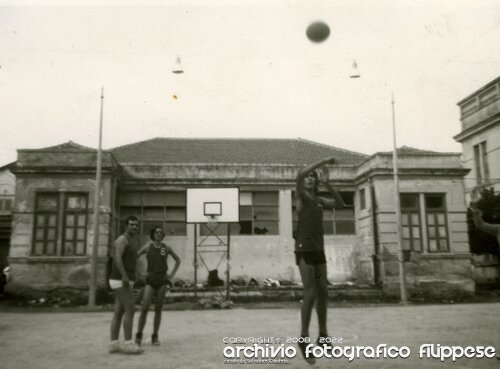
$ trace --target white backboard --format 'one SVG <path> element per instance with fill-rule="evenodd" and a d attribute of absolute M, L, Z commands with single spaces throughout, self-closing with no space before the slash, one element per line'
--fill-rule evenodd
<path fill-rule="evenodd" d="M 239 222 L 239 188 L 187 188 L 186 201 L 186 223 L 202 223 L 215 222 L 226 223 Z"/>

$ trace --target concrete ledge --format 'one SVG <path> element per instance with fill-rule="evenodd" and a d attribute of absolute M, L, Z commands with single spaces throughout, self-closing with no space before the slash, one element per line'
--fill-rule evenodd
<path fill-rule="evenodd" d="M 233 286 L 230 291 L 230 299 L 235 302 L 279 301 L 297 301 L 301 299 L 303 294 L 301 286 L 263 287 L 235 287 Z M 330 300 L 340 300 L 338 299 L 353 300 L 373 301 L 388 299 L 380 288 L 373 286 L 349 286 L 343 285 L 341 286 L 329 286 L 328 291 Z M 195 292 L 193 288 L 180 289 L 174 288 L 166 294 L 165 301 L 170 303 L 174 302 L 189 301 L 195 301 L 198 299 L 217 297 L 226 297 L 226 287 L 219 289 L 208 288 L 199 289 Z"/>
<path fill-rule="evenodd" d="M 89 256 L 29 256 L 24 257 L 9 257 L 9 263 L 12 264 L 42 263 L 57 263 L 55 264 L 64 263 L 77 263 L 81 264 L 88 263 L 90 258 Z M 102 262 L 107 261 L 107 258 L 100 257 L 98 261 L 102 263 Z"/>

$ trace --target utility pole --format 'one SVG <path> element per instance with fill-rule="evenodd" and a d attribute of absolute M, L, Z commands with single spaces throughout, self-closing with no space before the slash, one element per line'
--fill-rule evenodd
<path fill-rule="evenodd" d="M 103 117 L 103 112 L 104 90 L 102 86 L 101 93 L 100 122 L 99 123 L 99 138 L 97 154 L 96 173 L 96 178 L 94 200 L 93 227 L 93 242 L 91 260 L 91 272 L 89 290 L 88 306 L 92 308 L 96 306 L 96 295 L 97 273 L 98 244 L 99 240 L 99 219 L 100 195 L 102 164 L 102 139 Z"/>
<path fill-rule="evenodd" d="M 400 204 L 399 181 L 398 176 L 398 159 L 396 137 L 395 105 L 393 92 L 391 96 L 392 114 L 393 136 L 393 163 L 394 185 L 394 190 L 396 213 L 397 235 L 397 242 L 399 246 L 399 265 L 400 287 L 401 303 L 405 305 L 408 301 L 407 294 L 406 282 L 404 253 L 403 249 L 402 236 L 401 209 Z"/>

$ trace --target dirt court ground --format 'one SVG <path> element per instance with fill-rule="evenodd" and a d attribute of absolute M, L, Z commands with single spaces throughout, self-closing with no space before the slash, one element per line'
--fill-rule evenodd
<path fill-rule="evenodd" d="M 239 306 L 224 310 L 200 310 L 164 311 L 160 336 L 161 346 L 152 348 L 147 339 L 144 345 L 145 354 L 136 356 L 107 353 L 111 312 L 45 312 L 35 310 L 9 310 L 0 312 L 0 365 L 2 369 L 34 368 L 38 369 L 105 368 L 127 369 L 132 368 L 156 369 L 173 368 L 224 368 L 247 367 L 303 368 L 390 369 L 431 368 L 477 369 L 488 368 L 500 368 L 500 359 L 460 359 L 455 362 L 431 358 L 419 359 L 418 347 L 423 344 L 433 344 L 467 346 L 493 346 L 500 350 L 500 303 L 478 304 L 409 305 L 337 307 L 329 309 L 330 336 L 344 337 L 344 345 L 375 347 L 380 344 L 410 347 L 411 353 L 408 359 L 373 359 L 359 358 L 350 362 L 346 359 L 319 359 L 313 367 L 306 364 L 298 352 L 296 357 L 289 359 L 286 364 L 224 364 L 223 348 L 228 346 L 223 342 L 225 337 L 278 337 L 284 341 L 289 337 L 296 337 L 299 332 L 299 314 L 297 305 L 276 309 Z M 150 337 L 152 316 L 150 312 L 144 337 Z M 311 335 L 317 335 L 317 324 L 313 316 Z"/>

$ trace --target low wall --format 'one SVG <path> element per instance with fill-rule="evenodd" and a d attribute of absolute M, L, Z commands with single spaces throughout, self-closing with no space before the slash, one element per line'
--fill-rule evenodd
<path fill-rule="evenodd" d="M 405 263 L 406 283 L 409 298 L 421 298 L 425 299 L 432 298 L 446 299 L 450 298 L 472 296 L 475 292 L 475 282 L 473 278 L 473 268 L 470 254 L 431 254 L 423 255 L 413 253 Z M 386 294 L 390 296 L 400 296 L 400 287 L 399 264 L 397 257 L 393 255 L 388 255 L 379 259 L 383 273 L 383 289 Z"/>
<path fill-rule="evenodd" d="M 89 285 L 91 268 L 88 257 L 29 257 L 11 257 L 9 260 L 12 282 L 19 286 L 26 286 L 30 288 L 42 290 L 49 290 L 59 288 L 67 288 L 86 289 Z M 106 287 L 107 268 L 108 258 L 99 258 L 97 266 L 97 287 Z"/>
<path fill-rule="evenodd" d="M 492 284 L 500 282 L 500 261 L 497 255 L 485 254 L 478 255 L 472 254 L 473 272 L 473 278 L 477 284 Z"/>

